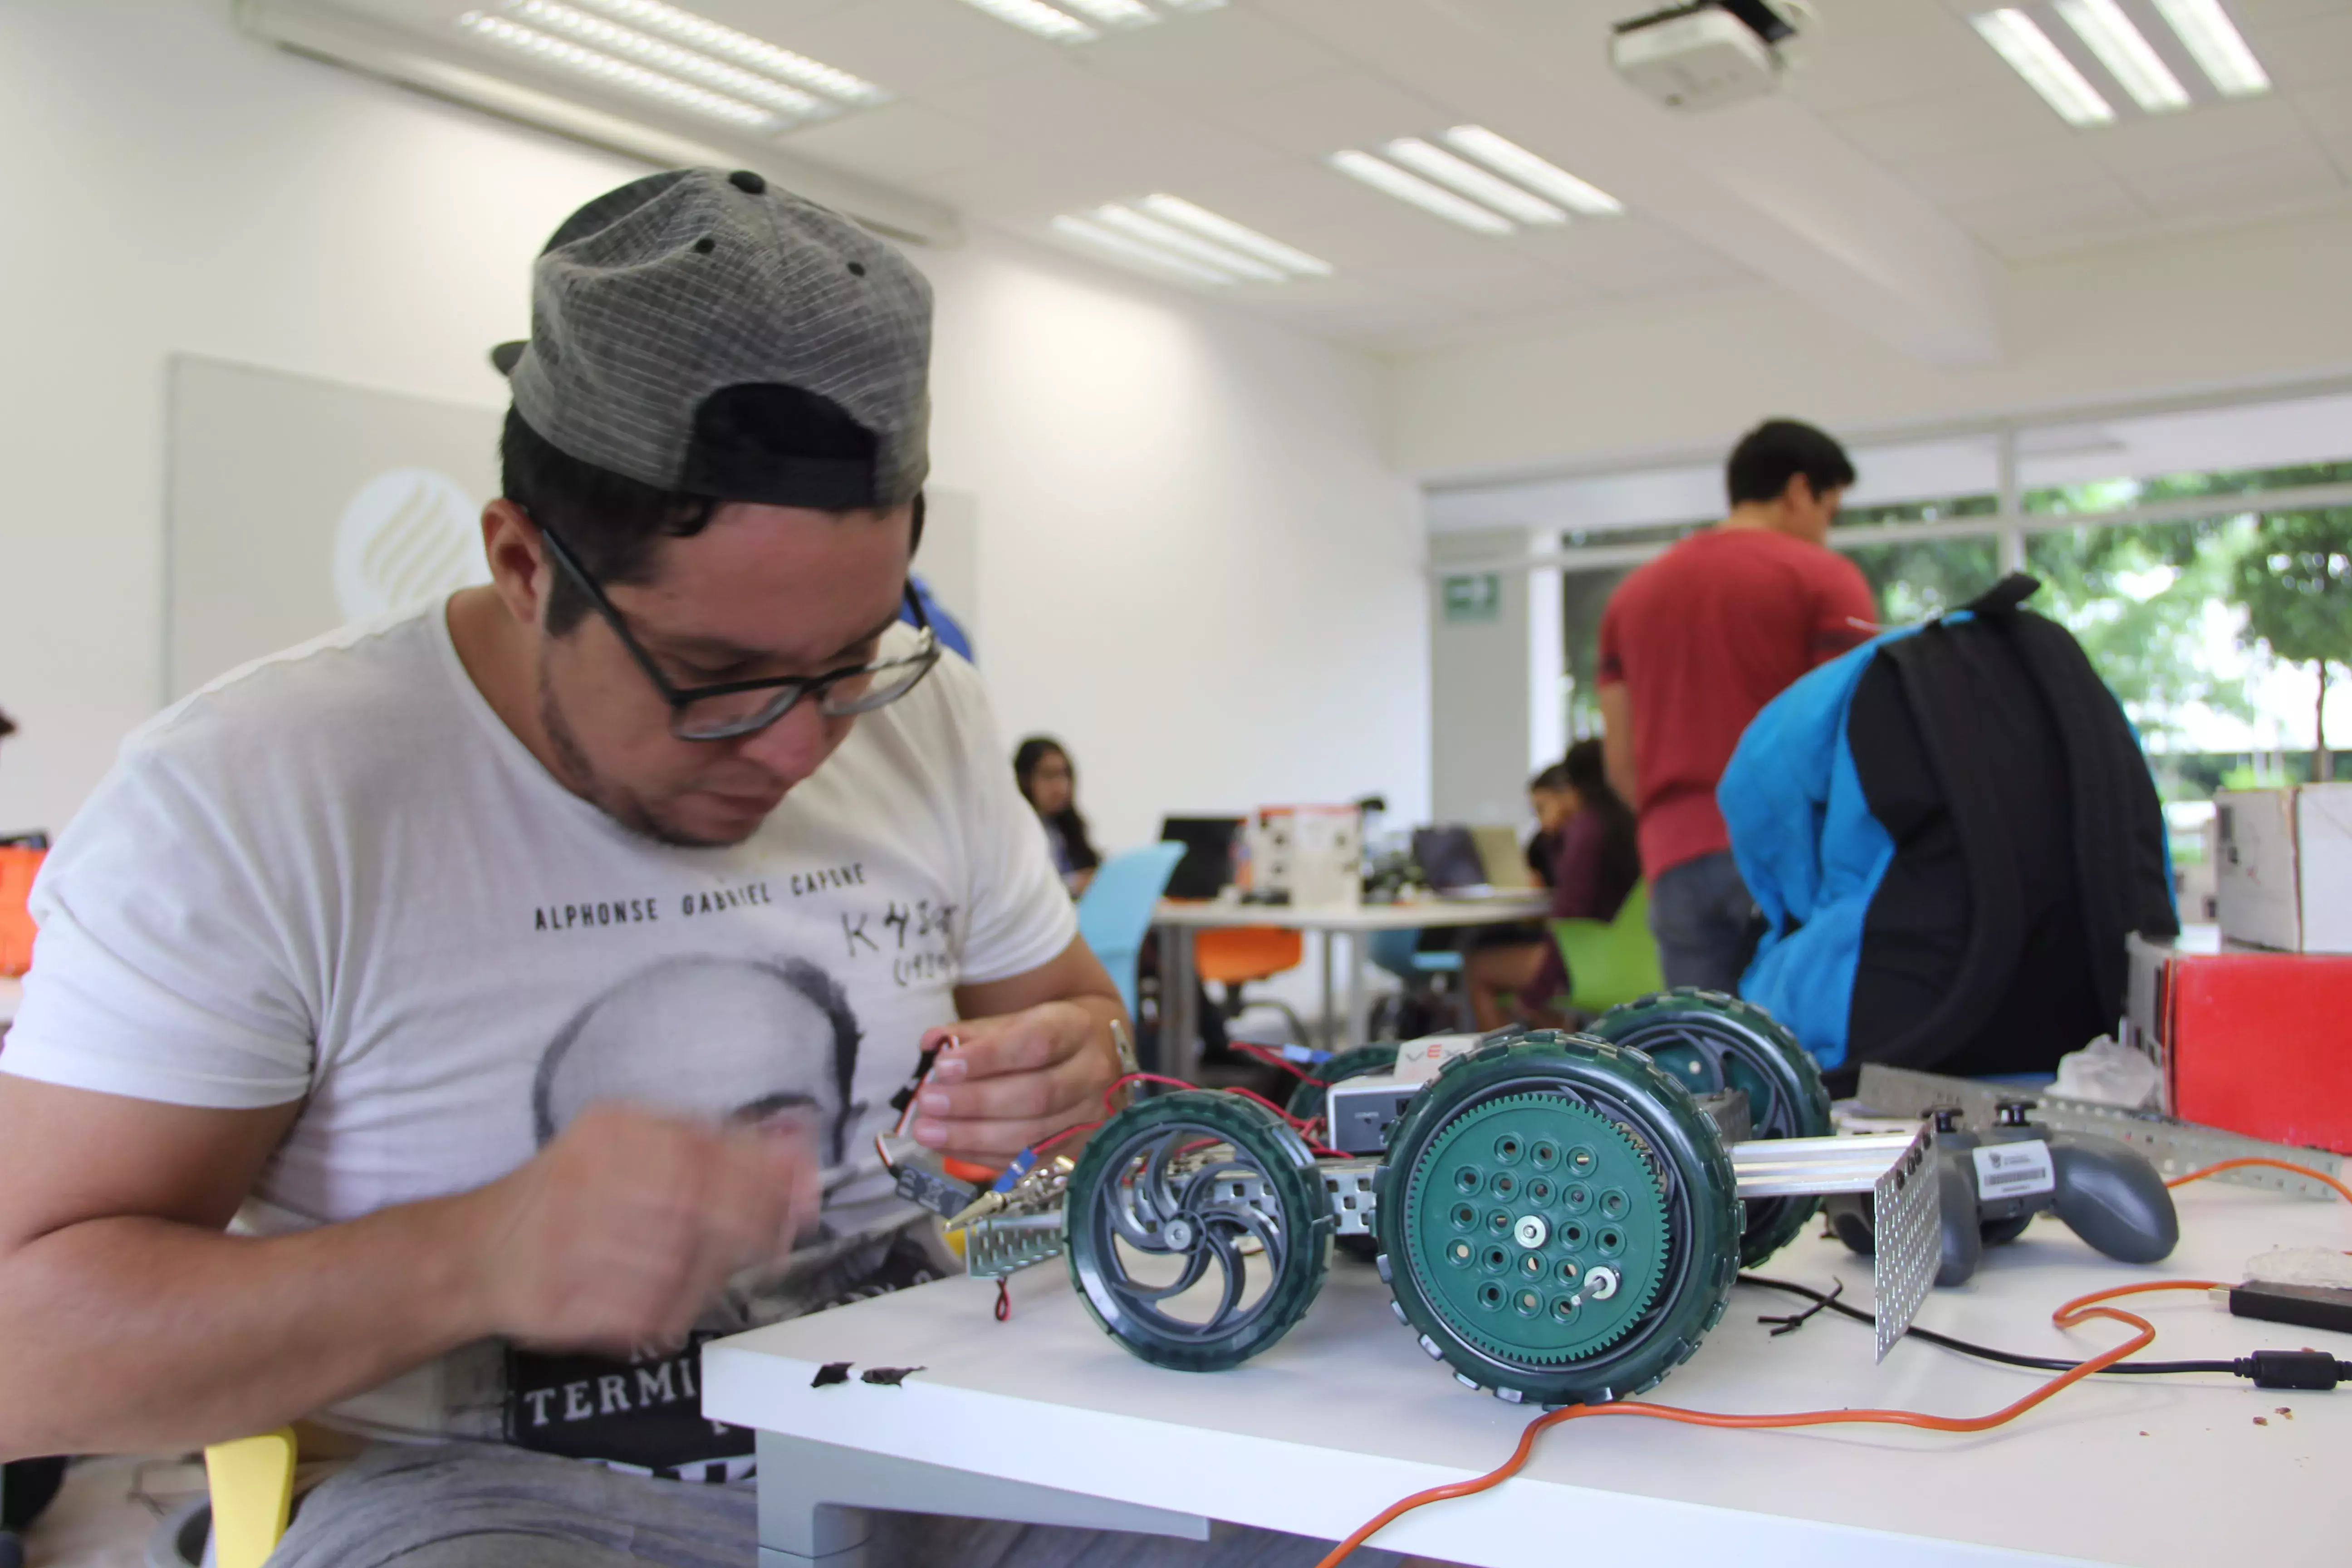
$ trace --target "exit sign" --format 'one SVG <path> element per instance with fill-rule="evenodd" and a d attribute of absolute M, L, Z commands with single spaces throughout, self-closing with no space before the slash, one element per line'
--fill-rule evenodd
<path fill-rule="evenodd" d="M 1501 590 L 1499 574 L 1449 574 L 1443 580 L 1444 616 L 1448 623 L 1494 622 L 1500 617 Z"/>

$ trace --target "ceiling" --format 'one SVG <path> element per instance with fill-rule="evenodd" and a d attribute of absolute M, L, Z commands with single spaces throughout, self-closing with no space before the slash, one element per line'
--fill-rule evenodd
<path fill-rule="evenodd" d="M 1343 341 L 1388 350 L 1501 334 L 1541 319 L 1771 286 L 1813 300 L 1923 360 L 1967 363 L 1999 354 L 1995 288 L 2003 263 L 2352 204 L 2352 0 L 2228 0 L 2228 7 L 2275 83 L 2267 96 L 2220 102 L 2200 79 L 2195 108 L 2158 119 L 2123 110 L 2116 125 L 2071 130 L 1975 37 L 1966 5 L 1941 0 L 1815 0 L 1823 18 L 1782 95 L 1701 115 L 1667 112 L 1615 79 L 1604 59 L 1610 22 L 1652 8 L 1652 0 L 1244 0 L 1070 47 L 1036 38 L 957 0 L 689 0 L 694 10 L 881 84 L 894 100 L 782 135 L 785 152 L 952 206 L 964 223 L 1081 249 L 1047 227 L 1054 216 L 1160 191 L 1182 196 L 1329 261 L 1333 278 L 1219 289 L 1237 304 Z M 1495 238 L 1466 231 L 1340 177 L 1324 163 L 1329 153 L 1467 122 L 1484 123 L 1620 197 L 1628 214 Z M 446 40 L 467 0 L 339 0 L 341 5 Z M 2124 0 L 2152 39 L 2164 31 L 2142 0 Z"/>

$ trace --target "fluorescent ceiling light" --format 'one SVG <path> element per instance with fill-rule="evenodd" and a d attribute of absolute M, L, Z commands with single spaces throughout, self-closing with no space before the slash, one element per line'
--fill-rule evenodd
<path fill-rule="evenodd" d="M 2218 0 L 2154 0 L 2158 9 L 2220 91 L 2232 97 L 2258 94 L 2270 89 L 2270 79 Z"/>
<path fill-rule="evenodd" d="M 1160 16 L 1139 0 L 1064 0 L 1069 7 L 1107 26 L 1117 28 L 1128 28 L 1150 25 L 1160 20 Z"/>
<path fill-rule="evenodd" d="M 1212 243 L 1168 224 L 1119 205 L 1106 205 L 1086 216 L 1107 229 L 1225 272 L 1264 282 L 1286 282 L 1288 275 L 1279 268 L 1239 252 Z"/>
<path fill-rule="evenodd" d="M 1614 197 L 1490 130 L 1475 124 L 1454 127 L 1444 133 L 1444 140 L 1455 150 L 1572 212 L 1591 216 L 1618 216 L 1625 207 Z"/>
<path fill-rule="evenodd" d="M 1334 153 L 1328 161 L 1334 169 L 1392 196 L 1479 233 L 1500 236 L 1514 232 L 1515 226 L 1498 215 L 1361 151 L 1349 150 Z"/>
<path fill-rule="evenodd" d="M 1334 268 L 1330 264 L 1181 198 L 1157 193 L 1143 199 L 1139 205 L 1152 216 L 1299 276 L 1320 277 L 1332 275 Z"/>
<path fill-rule="evenodd" d="M 690 84 L 669 76 L 536 30 L 505 18 L 472 10 L 457 18 L 458 26 L 484 38 L 542 61 L 620 89 L 663 101 L 681 110 L 741 127 L 764 131 L 777 128 L 780 118 L 768 109 Z"/>
<path fill-rule="evenodd" d="M 1061 43 L 1086 42 L 1099 36 L 1095 28 L 1038 0 L 964 0 L 969 5 L 994 17 L 1038 36 Z"/>
<path fill-rule="evenodd" d="M 1223 286 L 1235 281 L 1233 275 L 1129 238 L 1087 218 L 1065 216 L 1051 220 L 1054 230 L 1131 260 L 1141 260 L 1152 266 L 1202 282 Z"/>
<path fill-rule="evenodd" d="M 828 112 L 835 107 L 796 88 L 593 16 L 554 0 L 513 0 L 511 14 L 545 30 L 562 34 L 588 46 L 773 110 L 782 116 L 804 120 Z"/>
<path fill-rule="evenodd" d="M 2059 14 L 2144 111 L 2158 113 L 2187 108 L 2191 100 L 2180 82 L 2115 0 L 2056 0 Z"/>
<path fill-rule="evenodd" d="M 576 0 L 579 5 L 777 79 L 853 106 L 866 107 L 889 100 L 890 93 L 856 76 L 658 0 Z"/>
<path fill-rule="evenodd" d="M 1227 5 L 1228 0 L 1159 0 L 1164 9 L 1188 13 L 1204 12 L 1221 8 Z"/>
<path fill-rule="evenodd" d="M 1974 15 L 1969 20 L 1982 37 L 2065 121 L 2077 127 L 2112 122 L 2115 110 L 2033 21 L 2020 10 L 2005 9 Z"/>
<path fill-rule="evenodd" d="M 1561 225 L 1569 221 L 1566 214 L 1558 207 L 1444 151 L 1417 138 L 1405 138 L 1389 142 L 1381 150 L 1389 160 L 1440 183 L 1519 222 L 1537 226 Z"/>

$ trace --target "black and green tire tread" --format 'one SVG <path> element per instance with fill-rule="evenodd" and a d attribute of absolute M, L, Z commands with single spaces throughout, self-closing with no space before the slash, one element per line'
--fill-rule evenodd
<path fill-rule="evenodd" d="M 1285 1108 L 1289 1115 L 1307 1121 L 1325 1114 L 1327 1086 L 1353 1078 L 1388 1073 L 1394 1069 L 1400 1047 L 1396 1042 L 1360 1045 L 1337 1053 L 1315 1069 L 1318 1082 L 1300 1080 L 1292 1092 Z"/>
<path fill-rule="evenodd" d="M 1790 1031 L 1760 1006 L 1726 994 L 1696 987 L 1677 987 L 1622 1004 L 1600 1016 L 1586 1031 L 1596 1037 L 1641 1050 L 1654 1031 L 1685 1026 L 1695 1018 L 1716 1020 L 1727 1026 L 1717 1037 L 1739 1049 L 1751 1067 L 1772 1082 L 1779 1092 L 1775 1114 L 1759 1116 L 1753 1133 L 1757 1138 L 1825 1137 L 1833 1132 L 1830 1098 L 1814 1060 Z M 1800 1235 L 1820 1206 L 1819 1197 L 1779 1197 L 1749 1202 L 1739 1256 L 1743 1268 L 1761 1263 Z"/>
<path fill-rule="evenodd" d="M 1490 1041 L 1448 1062 L 1391 1129 L 1385 1161 L 1375 1173 L 1381 1276 L 1391 1285 L 1397 1313 L 1430 1353 L 1449 1364 L 1459 1381 L 1516 1404 L 1603 1403 L 1647 1392 L 1691 1355 L 1724 1313 L 1739 1264 L 1741 1210 L 1730 1161 L 1713 1123 L 1682 1086 L 1642 1055 L 1593 1037 L 1548 1031 Z M 1668 1217 L 1674 1228 L 1675 1263 L 1643 1323 L 1607 1349 L 1578 1363 L 1544 1366 L 1503 1362 L 1481 1352 L 1448 1325 L 1413 1279 L 1403 1245 L 1408 1222 L 1402 1197 L 1419 1155 L 1452 1117 L 1497 1096 L 1554 1087 L 1599 1094 L 1615 1101 L 1673 1175 Z"/>
<path fill-rule="evenodd" d="M 1328 1275 L 1328 1235 L 1334 1225 L 1313 1154 L 1297 1131 L 1270 1110 L 1239 1095 L 1196 1089 L 1155 1096 L 1120 1110 L 1091 1134 L 1065 1190 L 1066 1257 L 1073 1289 L 1100 1327 L 1142 1361 L 1175 1370 L 1207 1372 L 1228 1370 L 1274 1344 L 1309 1310 Z M 1290 1238 L 1282 1275 L 1267 1286 L 1276 1298 L 1263 1315 L 1233 1342 L 1191 1342 L 1171 1339 L 1131 1319 L 1113 1316 L 1088 1284 L 1099 1237 L 1093 1223 L 1094 1205 L 1119 1173 L 1112 1167 L 1114 1152 L 1140 1133 L 1172 1123 L 1190 1124 L 1223 1138 L 1265 1178 L 1279 1205 L 1285 1235 Z"/>

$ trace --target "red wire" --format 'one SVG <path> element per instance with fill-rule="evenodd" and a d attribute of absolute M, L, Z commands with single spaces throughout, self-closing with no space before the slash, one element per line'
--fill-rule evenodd
<path fill-rule="evenodd" d="M 1263 1062 L 1286 1072 L 1307 1083 L 1318 1087 L 1328 1087 L 1327 1081 L 1317 1078 L 1279 1054 L 1255 1043 L 1236 1039 L 1229 1039 L 1228 1046 Z"/>

